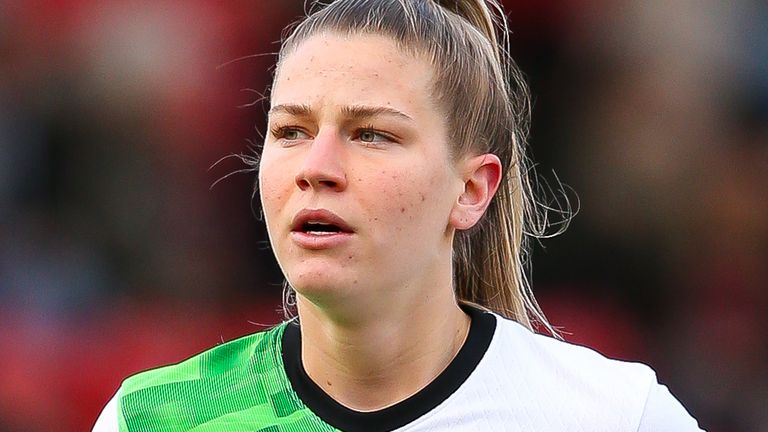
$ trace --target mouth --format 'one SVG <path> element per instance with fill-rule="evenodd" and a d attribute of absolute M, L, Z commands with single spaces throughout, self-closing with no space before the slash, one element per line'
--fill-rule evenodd
<path fill-rule="evenodd" d="M 313 235 L 321 235 L 319 236 L 331 235 L 343 232 L 339 227 L 333 224 L 326 223 L 320 222 L 308 222 L 303 224 L 298 231 Z"/>
<path fill-rule="evenodd" d="M 295 216 L 291 225 L 291 234 L 295 241 L 301 246 L 308 249 L 324 249 L 339 245 L 345 239 L 355 232 L 350 225 L 340 217 L 332 212 L 322 209 L 318 209 L 312 210 L 306 209 L 301 211 Z"/>

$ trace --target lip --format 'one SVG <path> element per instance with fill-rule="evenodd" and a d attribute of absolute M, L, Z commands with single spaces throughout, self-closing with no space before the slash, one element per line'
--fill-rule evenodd
<path fill-rule="evenodd" d="M 352 234 L 354 231 L 346 221 L 329 210 L 321 209 L 303 209 L 297 213 L 292 222 L 291 227 L 291 232 L 302 232 L 301 229 L 304 224 L 310 222 L 319 222 L 336 225 L 343 233 Z"/>
<path fill-rule="evenodd" d="M 291 224 L 291 231 L 290 235 L 293 241 L 299 246 L 305 249 L 314 250 L 318 250 L 327 249 L 339 246 L 351 238 L 354 232 L 351 226 L 343 219 L 329 210 L 321 209 L 304 209 L 296 214 Z M 312 234 L 301 230 L 303 225 L 309 222 L 319 222 L 336 225 L 341 231 L 328 234 Z"/>

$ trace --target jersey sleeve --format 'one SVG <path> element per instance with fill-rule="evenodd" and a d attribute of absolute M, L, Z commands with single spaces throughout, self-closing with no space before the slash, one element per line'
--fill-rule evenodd
<path fill-rule="evenodd" d="M 118 392 L 110 400 L 103 409 L 96 421 L 96 422 L 91 432 L 119 432 L 118 415 Z"/>
<path fill-rule="evenodd" d="M 651 387 L 647 397 L 645 406 L 637 432 L 703 432 L 696 420 L 692 417 L 678 400 L 673 396 L 665 385 L 654 383 Z"/>

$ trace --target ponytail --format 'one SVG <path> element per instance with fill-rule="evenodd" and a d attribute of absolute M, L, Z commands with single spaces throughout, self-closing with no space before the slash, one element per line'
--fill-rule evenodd
<path fill-rule="evenodd" d="M 499 48 L 499 43 L 496 32 L 496 26 L 495 19 L 489 8 L 489 4 L 482 0 L 435 0 L 436 3 L 445 9 L 465 19 L 482 33 L 489 41 L 496 52 L 499 61 L 501 59 Z M 492 2 L 492 7 L 498 11 L 501 11 L 500 5 Z M 504 17 L 502 13 L 501 17 Z"/>
<path fill-rule="evenodd" d="M 502 7 L 494 0 L 436 0 L 437 4 L 463 19 L 484 36 L 486 44 L 492 48 L 495 60 L 490 65 L 499 80 L 496 88 L 506 109 L 508 125 L 513 132 L 507 141 L 501 140 L 486 149 L 498 155 L 508 154 L 500 186 L 482 221 L 471 230 L 457 233 L 454 245 L 454 281 L 457 298 L 463 302 L 482 306 L 513 319 L 530 328 L 539 327 L 557 337 L 558 333 L 546 319 L 532 292 L 527 272 L 530 267 L 529 252 L 530 237 L 546 237 L 548 227 L 546 210 L 553 210 L 565 216 L 558 233 L 567 227 L 569 210 L 566 201 L 565 210 L 537 206 L 529 178 L 534 172 L 525 154 L 530 121 L 530 94 L 522 73 L 509 54 L 508 25 Z"/>

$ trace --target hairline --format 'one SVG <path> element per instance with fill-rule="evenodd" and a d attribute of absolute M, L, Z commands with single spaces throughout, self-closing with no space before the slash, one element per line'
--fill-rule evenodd
<path fill-rule="evenodd" d="M 431 75 L 428 88 L 430 100 L 434 109 L 439 113 L 446 131 L 446 135 L 450 159 L 454 162 L 467 155 L 484 153 L 466 147 L 462 152 L 462 146 L 456 142 L 453 136 L 453 126 L 450 121 L 449 108 L 448 104 L 439 94 L 439 76 L 436 62 L 428 47 L 418 41 L 409 45 L 407 40 L 403 40 L 387 32 L 371 27 L 352 29 L 324 28 L 311 33 L 298 40 L 294 40 L 295 33 L 286 38 L 283 42 L 276 65 L 273 81 L 273 85 L 278 81 L 282 63 L 302 45 L 312 38 L 335 36 L 347 39 L 360 37 L 381 38 L 392 42 L 401 53 L 415 60 L 424 62 L 429 66 Z"/>

